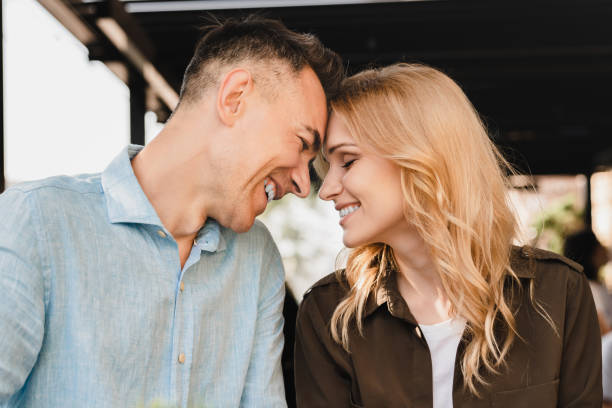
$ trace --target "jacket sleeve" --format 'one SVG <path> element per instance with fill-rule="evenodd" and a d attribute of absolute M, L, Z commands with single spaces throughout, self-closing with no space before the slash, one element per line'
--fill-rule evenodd
<path fill-rule="evenodd" d="M 295 356 L 295 373 L 297 404 L 297 408 L 351 407 L 351 383 L 349 373 L 350 365 L 348 355 L 340 345 L 334 342 L 329 331 L 329 322 L 323 318 L 316 302 L 315 294 L 309 294 L 303 301 L 298 312 L 296 331 Z"/>
<path fill-rule="evenodd" d="M 7 402 L 24 384 L 37 360 L 43 339 L 45 315 L 45 285 L 41 265 L 44 257 L 41 253 L 43 238 L 37 232 L 36 205 L 27 194 L 15 189 L 10 189 L 0 196 L 0 406 Z"/>
<path fill-rule="evenodd" d="M 563 353 L 560 373 L 559 396 L 558 407 L 602 407 L 602 377 L 601 340 L 597 316 L 593 299 L 586 277 L 581 272 L 574 281 L 569 283 L 566 305 L 565 321 L 563 333 Z"/>

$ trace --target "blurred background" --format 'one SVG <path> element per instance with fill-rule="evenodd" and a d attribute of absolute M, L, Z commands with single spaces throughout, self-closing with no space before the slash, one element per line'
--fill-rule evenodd
<path fill-rule="evenodd" d="M 521 221 L 521 234 L 516 241 L 563 253 L 567 237 L 591 230 L 595 239 L 580 259 L 594 270 L 593 281 L 604 297 L 612 287 L 612 265 L 608 262 L 612 240 L 612 6 L 609 1 L 535 1 L 435 0 L 423 1 L 207 0 L 2 0 L 2 134 L 0 138 L 0 191 L 19 182 L 61 174 L 100 172 L 127 143 L 145 144 L 156 136 L 176 104 L 183 71 L 210 13 L 220 17 L 246 14 L 254 11 L 282 20 L 291 29 L 316 33 L 327 46 L 341 53 L 350 74 L 367 67 L 400 61 L 423 62 L 443 70 L 457 81 L 481 114 L 495 143 L 523 175 L 513 178 L 509 196 Z M 342 265 L 342 234 L 335 209 L 313 195 L 304 201 L 291 196 L 269 206 L 261 218 L 274 235 L 284 260 L 290 292 L 298 302 L 312 283 Z M 609 314 L 602 311 L 602 334 L 612 326 L 612 300 Z"/>
<path fill-rule="evenodd" d="M 612 6 L 606 1 L 505 2 L 469 1 L 373 1 L 137 0 L 126 1 L 48 0 L 2 0 L 3 135 L 2 139 L 2 189 L 16 183 L 61 174 L 99 172 L 129 142 L 143 144 L 155 137 L 176 103 L 182 74 L 203 25 L 210 21 L 209 13 L 222 17 L 258 12 L 284 21 L 290 28 L 316 33 L 326 45 L 342 54 L 350 74 L 366 67 L 401 61 L 424 62 L 441 69 L 460 83 L 484 119 L 495 142 L 524 175 L 516 178 L 510 196 L 522 222 L 520 241 L 561 253 L 566 235 L 589 227 L 608 250 L 612 244 L 612 109 Z M 289 286 L 297 300 L 314 281 L 341 265 L 341 231 L 335 210 L 314 196 L 304 201 L 289 197 L 269 207 L 261 219 L 267 224 L 277 241 L 286 266 Z M 599 272 L 603 282 L 612 283 L 610 265 L 606 263 Z"/>

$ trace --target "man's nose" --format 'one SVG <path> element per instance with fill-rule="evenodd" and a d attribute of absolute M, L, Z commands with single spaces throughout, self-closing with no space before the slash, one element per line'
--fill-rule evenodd
<path fill-rule="evenodd" d="M 305 198 L 309 195 L 310 189 L 310 176 L 307 162 L 304 166 L 303 162 L 292 174 L 291 178 L 292 186 L 292 193 L 301 198 Z"/>

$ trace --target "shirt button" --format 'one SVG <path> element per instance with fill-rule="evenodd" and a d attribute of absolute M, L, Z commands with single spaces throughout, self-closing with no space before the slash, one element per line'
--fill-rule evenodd
<path fill-rule="evenodd" d="M 166 238 L 166 233 L 164 231 L 160 230 L 157 231 L 157 232 L 160 237 L 162 238 Z"/>
<path fill-rule="evenodd" d="M 181 292 L 184 291 L 184 283 L 182 280 L 180 283 L 180 290 Z"/>
<path fill-rule="evenodd" d="M 178 357 L 178 361 L 181 365 L 182 364 L 185 362 L 185 354 L 181 352 Z"/>

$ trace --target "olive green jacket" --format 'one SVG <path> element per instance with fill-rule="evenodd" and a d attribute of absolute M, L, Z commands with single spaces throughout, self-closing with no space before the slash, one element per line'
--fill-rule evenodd
<path fill-rule="evenodd" d="M 507 365 L 499 375 L 484 373 L 490 386 L 481 386 L 481 397 L 473 396 L 464 385 L 459 364 L 468 338 L 464 334 L 457 351 L 453 389 L 453 407 L 536 407 L 602 407 L 602 393 L 601 340 L 595 308 L 588 283 L 579 264 L 550 252 L 524 247 L 512 249 L 511 265 L 521 282 L 521 286 L 508 284 L 507 293 L 514 307 L 518 332 L 522 339 L 515 340 L 507 358 Z M 432 407 L 432 372 L 429 348 L 404 300 L 398 291 L 395 276 L 392 272 L 384 281 L 376 293 L 368 299 L 365 310 L 363 338 L 356 331 L 350 336 L 351 354 L 332 340 L 329 327 L 333 311 L 348 291 L 346 282 L 335 274 L 328 275 L 309 289 L 300 307 L 296 329 L 295 372 L 298 408 L 363 407 L 371 408 L 394 407 Z M 529 301 L 529 284 L 532 279 L 535 284 L 535 297 L 554 321 L 558 335 Z"/>

